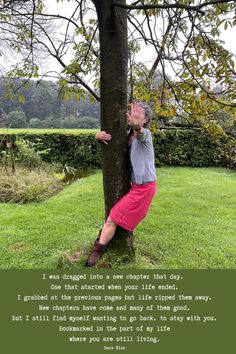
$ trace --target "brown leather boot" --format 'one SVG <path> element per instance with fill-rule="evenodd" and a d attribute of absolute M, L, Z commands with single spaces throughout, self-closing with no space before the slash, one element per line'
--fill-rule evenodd
<path fill-rule="evenodd" d="M 99 243 L 99 239 L 98 237 L 95 241 L 91 255 L 88 258 L 85 263 L 86 268 L 87 267 L 91 267 L 95 266 L 96 263 L 101 257 L 105 251 L 107 247 L 106 243 L 105 245 Z"/>

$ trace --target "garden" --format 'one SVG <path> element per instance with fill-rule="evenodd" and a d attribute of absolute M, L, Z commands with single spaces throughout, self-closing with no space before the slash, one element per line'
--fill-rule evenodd
<path fill-rule="evenodd" d="M 27 133 L 11 134 L 12 153 L 14 158 L 14 174 L 9 144 L 9 136 L 1 134 L 0 211 L 0 246 L 1 260 L 0 268 L 46 268 L 50 269 L 65 268 L 79 269 L 84 267 L 84 262 L 89 254 L 98 229 L 104 224 L 104 206 L 102 184 L 101 157 L 101 148 L 94 138 L 94 132 L 83 134 L 77 132 L 69 133 Z M 101 268 L 123 268 L 142 269 L 146 268 L 201 269 L 231 269 L 236 267 L 236 227 L 235 220 L 236 180 L 235 169 L 234 140 L 214 139 L 208 135 L 193 131 L 169 130 L 152 130 L 152 131 L 155 150 L 158 181 L 158 190 L 147 216 L 134 232 L 135 256 L 131 261 L 124 253 L 118 257 L 112 250 L 104 254 L 96 267 Z M 75 253 L 79 256 L 77 262 L 70 262 L 70 256 Z"/>

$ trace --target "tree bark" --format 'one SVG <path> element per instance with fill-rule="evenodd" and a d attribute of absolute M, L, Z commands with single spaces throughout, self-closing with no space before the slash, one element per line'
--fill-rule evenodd
<path fill-rule="evenodd" d="M 126 9 L 117 8 L 112 6 L 112 0 L 102 1 L 94 0 L 98 18 L 100 42 L 100 68 L 101 72 L 100 83 L 101 109 L 101 129 L 111 134 L 112 139 L 107 145 L 102 144 L 103 187 L 104 191 L 105 209 L 105 219 L 107 218 L 112 207 L 130 188 L 130 181 L 128 165 L 127 146 L 127 119 L 126 115 L 127 107 L 127 76 L 128 54 L 127 31 L 127 16 Z M 109 244 L 109 249 L 119 249 L 122 253 L 125 247 L 127 252 L 133 253 L 132 240 L 132 234 L 123 229 L 118 227 L 115 235 Z M 122 0 L 124 4 L 127 2 Z"/>

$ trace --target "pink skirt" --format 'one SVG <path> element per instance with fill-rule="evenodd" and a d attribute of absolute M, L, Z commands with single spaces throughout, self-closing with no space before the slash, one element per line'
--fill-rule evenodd
<path fill-rule="evenodd" d="M 113 222 L 125 229 L 129 231 L 133 231 L 140 221 L 144 219 L 146 215 L 152 200 L 156 192 L 156 180 L 142 185 L 133 184 L 129 192 L 122 197 L 112 208 L 109 215 Z"/>

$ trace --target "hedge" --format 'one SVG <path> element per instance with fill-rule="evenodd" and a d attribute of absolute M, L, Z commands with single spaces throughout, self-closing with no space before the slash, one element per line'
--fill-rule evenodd
<path fill-rule="evenodd" d="M 101 150 L 99 145 L 94 137 L 94 134 L 82 134 L 78 135 L 61 133 L 47 133 L 43 134 L 19 133 L 17 134 L 12 134 L 11 136 L 14 150 L 17 152 L 16 139 L 21 139 L 29 141 L 35 144 L 34 147 L 37 150 L 44 151 L 49 149 L 48 153 L 42 155 L 43 160 L 49 163 L 55 162 L 59 163 L 79 169 L 88 169 L 101 167 Z M 1 150 L 6 150 L 6 144 L 7 136 L 2 134 L 0 137 Z"/>
<path fill-rule="evenodd" d="M 220 136 L 216 138 L 201 129 L 183 129 L 178 128 L 167 130 L 168 129 L 159 130 L 154 133 L 153 138 L 155 153 L 156 166 L 163 165 L 190 166 L 194 167 L 209 166 L 219 166 L 232 168 L 236 168 L 236 139 Z"/>
<path fill-rule="evenodd" d="M 201 166 L 222 166 L 236 169 L 236 139 L 225 137 L 212 138 L 209 134 L 198 129 L 183 129 L 177 128 L 175 129 L 167 129 L 157 130 L 153 132 L 153 140 L 155 152 L 155 162 L 157 166 L 165 165 L 188 166 L 198 167 Z M 32 134 L 26 133 L 12 134 L 13 148 L 17 150 L 15 142 L 17 137 L 32 142 L 36 144 L 37 149 L 42 150 L 50 149 L 43 159 L 49 163 L 56 162 L 79 169 L 101 168 L 101 147 L 95 139 L 93 133 L 77 135 L 61 133 Z M 0 141 L 1 151 L 6 149 L 6 135 L 0 134 Z"/>

